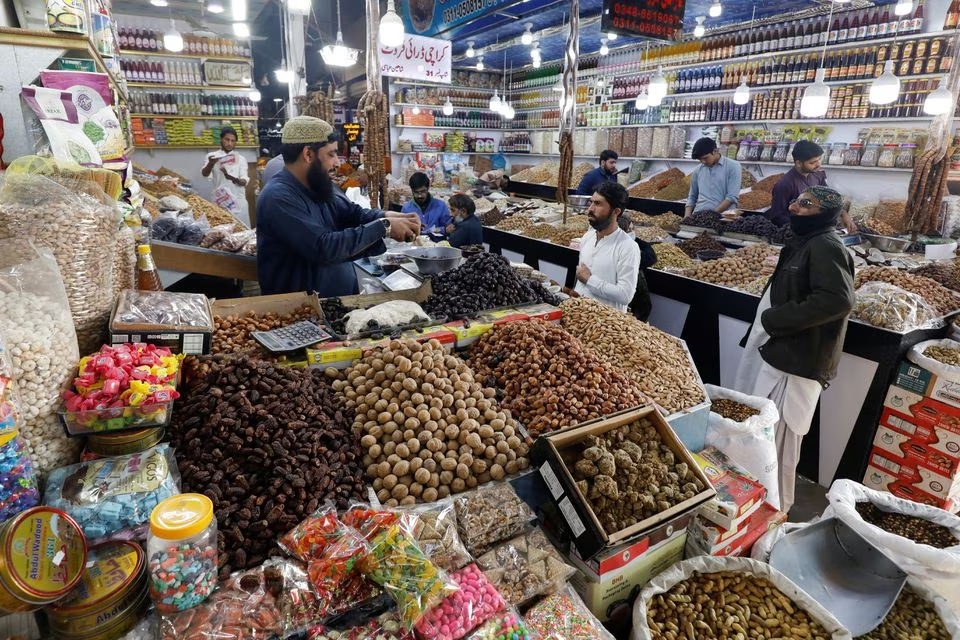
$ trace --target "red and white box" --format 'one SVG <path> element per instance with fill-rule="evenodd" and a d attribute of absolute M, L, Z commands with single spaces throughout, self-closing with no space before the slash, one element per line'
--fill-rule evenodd
<path fill-rule="evenodd" d="M 728 530 L 735 529 L 760 507 L 766 495 L 766 490 L 756 477 L 735 463 L 716 447 L 710 446 L 697 453 L 692 454 L 694 459 L 710 481 L 717 493 L 715 497 L 701 506 L 698 512 L 699 516 Z"/>
<path fill-rule="evenodd" d="M 947 510 L 952 510 L 960 496 L 960 473 L 953 477 L 946 476 L 925 462 L 896 456 L 888 451 L 873 447 L 870 453 L 868 467 L 864 477 L 863 485 L 879 490 L 884 490 L 904 498 L 927 504 L 931 504 Z"/>
<path fill-rule="evenodd" d="M 927 429 L 917 434 L 917 437 L 924 437 L 935 427 L 960 435 L 960 408 L 920 394 L 896 385 L 890 385 L 884 404 L 884 416 L 890 416 L 889 412 L 915 426 L 918 430 Z"/>
<path fill-rule="evenodd" d="M 688 545 L 706 555 L 719 556 L 739 556 L 748 553 L 756 541 L 765 533 L 786 521 L 787 514 L 776 509 L 764 501 L 759 507 L 743 524 L 738 530 L 728 531 L 698 517 L 693 519 L 688 528 Z"/>

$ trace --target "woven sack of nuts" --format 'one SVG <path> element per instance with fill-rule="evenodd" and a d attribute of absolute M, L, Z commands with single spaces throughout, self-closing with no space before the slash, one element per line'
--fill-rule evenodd
<path fill-rule="evenodd" d="M 897 564 L 910 574 L 920 578 L 960 580 L 960 518 L 941 509 L 897 497 L 884 491 L 876 491 L 852 480 L 838 479 L 832 485 L 827 495 L 828 504 L 823 517 L 837 517 L 890 557 L 896 558 Z M 915 518 L 920 522 L 906 523 L 905 530 L 898 533 L 887 531 L 865 521 L 856 508 L 857 503 L 870 502 L 883 511 Z M 910 539 L 907 535 L 917 538 L 920 531 L 911 532 L 910 528 L 937 526 L 946 527 L 955 539 L 953 546 L 941 549 Z"/>
<path fill-rule="evenodd" d="M 926 341 L 916 344 L 908 351 L 907 359 L 935 374 L 941 379 L 953 382 L 960 382 L 960 342 L 949 339 L 939 339 Z"/>

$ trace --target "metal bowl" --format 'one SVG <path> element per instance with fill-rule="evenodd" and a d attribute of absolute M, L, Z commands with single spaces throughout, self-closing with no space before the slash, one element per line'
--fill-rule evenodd
<path fill-rule="evenodd" d="M 911 240 L 886 236 L 867 234 L 861 234 L 861 236 L 870 242 L 872 246 L 882 251 L 889 252 L 900 253 L 904 252 L 911 243 Z"/>
<path fill-rule="evenodd" d="M 440 274 L 457 266 L 462 258 L 462 253 L 459 248 L 438 246 L 436 247 L 416 247 L 408 249 L 405 253 L 409 257 L 414 260 L 420 273 L 427 276 Z"/>
<path fill-rule="evenodd" d="M 579 209 L 585 209 L 589 207 L 592 195 L 567 195 L 567 201 L 570 206 Z"/>

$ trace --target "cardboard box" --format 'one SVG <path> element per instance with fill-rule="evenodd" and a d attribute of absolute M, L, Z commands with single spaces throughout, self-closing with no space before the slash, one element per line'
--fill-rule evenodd
<path fill-rule="evenodd" d="M 868 466 L 883 470 L 886 474 L 895 478 L 895 482 L 902 485 L 911 486 L 935 498 L 946 501 L 960 496 L 960 473 L 953 476 L 946 476 L 926 462 L 896 456 L 886 451 L 873 446 L 869 457 Z"/>
<path fill-rule="evenodd" d="M 937 427 L 960 435 L 960 408 L 939 401 L 930 397 L 924 396 L 891 384 L 884 402 L 884 416 L 893 415 L 905 420 L 919 429 L 926 429 L 926 432 L 912 433 L 916 437 L 925 438 L 930 436 L 929 430 Z M 894 421 L 890 420 L 888 425 L 898 429 Z M 880 421 L 885 421 L 883 415 Z"/>
<path fill-rule="evenodd" d="M 208 298 L 206 302 L 210 320 L 207 327 L 189 328 L 185 326 L 128 323 L 120 321 L 117 316 L 125 291 L 120 294 L 111 314 L 109 324 L 109 344 L 114 345 L 126 343 L 145 343 L 169 348 L 175 353 L 181 353 L 189 355 L 204 355 L 210 352 L 214 327 L 213 317 L 214 313 Z M 176 292 L 156 292 L 168 296 L 177 296 Z M 193 297 L 197 294 L 185 294 Z"/>
<path fill-rule="evenodd" d="M 491 330 L 494 326 L 493 322 L 465 321 L 455 321 L 444 326 L 454 334 L 456 348 L 461 349 L 468 347 L 478 340 L 480 336 Z"/>
<path fill-rule="evenodd" d="M 689 543 L 705 555 L 722 556 L 739 556 L 747 553 L 761 536 L 786 521 L 787 514 L 776 509 L 764 501 L 737 530 L 723 530 L 697 516 L 688 528 Z"/>
<path fill-rule="evenodd" d="M 894 385 L 960 409 L 960 382 L 943 378 L 916 364 L 905 360 L 900 363 Z"/>
<path fill-rule="evenodd" d="M 539 319 L 548 322 L 558 323 L 563 315 L 562 310 L 558 307 L 544 303 L 529 305 L 518 307 L 518 310 L 527 315 L 528 319 Z"/>
<path fill-rule="evenodd" d="M 598 421 L 540 437 L 535 443 L 531 454 L 549 490 L 551 500 L 563 515 L 562 524 L 581 557 L 591 557 L 605 548 L 617 545 L 638 535 L 651 530 L 683 514 L 689 513 L 716 495 L 707 478 L 665 420 L 654 407 L 645 407 L 624 412 Z M 634 422 L 644 417 L 652 422 L 662 440 L 674 454 L 676 461 L 686 463 L 689 469 L 703 484 L 705 489 L 691 498 L 620 531 L 607 532 L 576 485 L 571 470 L 582 441 L 589 435 L 597 435 Z"/>
<path fill-rule="evenodd" d="M 436 340 L 442 345 L 445 350 L 452 351 L 456 344 L 456 335 L 444 325 L 435 325 L 418 329 L 412 329 L 401 332 L 401 338 L 411 339 L 421 343 L 427 342 L 431 340 Z"/>
<path fill-rule="evenodd" d="M 322 319 L 323 315 L 316 294 L 303 292 L 294 293 L 215 300 L 212 305 L 213 315 L 218 316 L 241 316 L 250 312 L 260 315 L 271 313 L 284 314 L 290 313 L 306 306 L 310 307 L 316 314 L 318 319 Z"/>
<path fill-rule="evenodd" d="M 575 555 L 571 555 L 570 561 L 579 569 L 569 580 L 593 614 L 603 622 L 623 616 L 625 611 L 628 619 L 635 599 L 645 585 L 654 577 L 683 558 L 687 535 L 686 529 L 680 529 L 667 538 L 651 546 L 647 537 L 628 545 L 623 545 L 608 553 L 604 553 L 603 567 L 598 571 Z"/>
<path fill-rule="evenodd" d="M 699 508 L 698 515 L 728 530 L 734 529 L 759 507 L 766 495 L 766 490 L 756 477 L 735 463 L 716 447 L 710 446 L 692 456 L 710 481 L 718 495 Z"/>
<path fill-rule="evenodd" d="M 397 300 L 406 300 L 421 303 L 425 301 L 432 293 L 432 287 L 430 279 L 425 279 L 420 286 L 414 289 L 408 289 L 396 291 L 378 293 L 341 296 L 339 298 L 343 305 L 349 308 L 369 308 L 386 302 Z"/>
<path fill-rule="evenodd" d="M 316 348 L 306 348 L 307 366 L 328 367 L 339 369 L 346 369 L 356 360 L 361 358 L 364 349 L 388 345 L 389 339 L 377 339 L 367 338 L 351 341 L 326 343 Z"/>
<path fill-rule="evenodd" d="M 944 499 L 930 495 L 909 483 L 903 481 L 887 469 L 876 466 L 872 464 L 868 464 L 862 483 L 869 488 L 880 491 L 885 491 L 901 498 L 955 512 L 960 508 L 960 497 L 955 497 Z"/>

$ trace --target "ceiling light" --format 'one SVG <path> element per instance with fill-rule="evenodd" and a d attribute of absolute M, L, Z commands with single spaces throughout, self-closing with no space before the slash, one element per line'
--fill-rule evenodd
<path fill-rule="evenodd" d="M 533 59 L 532 63 L 532 67 L 536 69 L 541 67 L 541 58 L 537 57 Z"/>
<path fill-rule="evenodd" d="M 304 15 L 308 15 L 311 10 L 311 0 L 287 0 L 287 7 L 290 12 Z"/>
<path fill-rule="evenodd" d="M 344 44 L 343 40 L 341 27 L 340 6 L 339 0 L 337 0 L 337 31 L 336 40 L 333 45 L 328 44 L 321 48 L 320 52 L 324 61 L 328 66 L 349 67 L 356 63 L 359 55 L 359 50 L 348 47 Z"/>
<path fill-rule="evenodd" d="M 651 79 L 649 83 L 648 90 L 649 99 L 651 106 L 657 106 L 661 103 L 667 92 L 667 81 L 662 72 L 662 67 L 658 65 L 656 74 Z"/>
<path fill-rule="evenodd" d="M 924 113 L 931 115 L 941 115 L 949 113 L 954 109 L 955 100 L 951 91 L 945 87 L 947 80 L 946 75 L 940 82 L 938 88 L 934 91 L 928 94 L 924 102 L 923 109 Z"/>
<path fill-rule="evenodd" d="M 405 38 L 404 26 L 402 20 L 395 10 L 394 0 L 388 0 L 387 11 L 381 18 L 379 28 L 379 40 L 381 45 L 385 47 L 399 47 L 403 45 Z"/>
<path fill-rule="evenodd" d="M 899 96 L 900 92 L 900 81 L 893 71 L 893 60 L 887 60 L 884 65 L 884 69 L 882 74 L 873 80 L 870 87 L 869 99 L 870 103 L 877 104 L 889 104 L 895 102 Z"/>
<path fill-rule="evenodd" d="M 447 116 L 453 115 L 453 106 L 448 96 L 442 107 L 442 113 Z"/>
<path fill-rule="evenodd" d="M 232 17 L 235 22 L 245 22 L 247 19 L 247 0 L 231 0 L 231 9 Z"/>
<path fill-rule="evenodd" d="M 499 112 L 501 108 L 501 99 L 498 94 L 497 90 L 495 88 L 495 93 L 490 97 L 488 105 L 489 109 L 494 112 Z"/>
<path fill-rule="evenodd" d="M 665 96 L 659 95 L 654 95 L 648 92 L 648 107 L 657 107 L 661 105 Z"/>
<path fill-rule="evenodd" d="M 745 77 L 744 77 L 734 93 L 733 98 L 733 102 L 738 105 L 742 105 L 746 104 L 750 101 L 751 93 Z"/>
<path fill-rule="evenodd" d="M 649 99 L 645 90 L 636 96 L 634 105 L 635 109 L 640 110 L 646 110 L 649 105 Z"/>
<path fill-rule="evenodd" d="M 532 23 L 526 23 L 524 32 L 521 37 L 521 43 L 524 45 L 530 45 L 533 40 L 533 35 L 531 31 Z"/>
<path fill-rule="evenodd" d="M 471 58 L 473 58 L 475 54 L 474 45 L 474 41 L 468 41 L 468 47 L 465 53 L 466 57 Z"/>
<path fill-rule="evenodd" d="M 708 15 L 712 18 L 717 18 L 721 16 L 722 12 L 722 6 L 720 0 L 715 0 L 710 6 L 708 11 Z"/>
<path fill-rule="evenodd" d="M 224 8 L 223 3 L 218 0 L 210 0 L 207 2 L 206 9 L 207 11 L 213 14 L 220 14 L 224 12 Z"/>
<path fill-rule="evenodd" d="M 609 53 L 609 49 L 607 45 L 607 41 L 604 37 L 602 40 L 601 38 L 601 45 L 599 51 L 599 55 L 603 56 L 607 55 Z"/>
<path fill-rule="evenodd" d="M 504 101 L 500 113 L 502 117 L 506 120 L 512 120 L 515 115 L 515 110 L 508 102 Z"/>
<path fill-rule="evenodd" d="M 607 39 L 610 43 L 616 40 L 618 36 L 617 35 L 617 34 L 613 32 L 609 32 L 607 35 Z"/>
<path fill-rule="evenodd" d="M 157 7 L 167 7 L 168 5 L 168 1 L 166 0 L 150 0 L 150 4 Z"/>
<path fill-rule="evenodd" d="M 830 87 L 824 83 L 825 70 L 822 66 L 816 70 L 815 82 L 805 88 L 801 102 L 800 109 L 801 116 L 806 117 L 821 117 L 826 114 L 829 106 L 830 92 Z"/>
<path fill-rule="evenodd" d="M 262 96 L 260 91 L 254 87 L 252 87 L 248 94 L 249 99 L 254 102 L 258 102 L 261 100 Z"/>
<path fill-rule="evenodd" d="M 913 0 L 899 0 L 895 6 L 895 15 L 900 16 L 904 16 L 912 13 L 913 9 Z"/>
<path fill-rule="evenodd" d="M 285 84 L 290 82 L 292 79 L 292 73 L 287 67 L 285 59 L 282 63 L 281 67 L 274 71 L 277 82 Z M 277 99 L 273 99 L 276 101 Z"/>
<path fill-rule="evenodd" d="M 694 29 L 693 33 L 694 37 L 699 38 L 703 37 L 705 33 L 705 28 L 703 24 L 706 16 L 699 16 L 695 18 L 697 23 Z"/>
<path fill-rule="evenodd" d="M 233 31 L 235 36 L 242 39 L 246 39 L 250 37 L 251 33 L 248 25 L 244 22 L 234 22 L 233 25 Z"/>
<path fill-rule="evenodd" d="M 476 71 L 480 71 L 484 70 L 483 55 L 479 55 L 478 60 L 476 66 Z"/>
<path fill-rule="evenodd" d="M 530 51 L 531 57 L 534 61 L 541 60 L 541 51 L 539 47 L 539 42 L 536 42 Z"/>
<path fill-rule="evenodd" d="M 419 115 L 421 112 L 419 105 L 415 103 L 411 109 L 411 113 L 414 115 Z"/>
<path fill-rule="evenodd" d="M 176 53 L 182 51 L 184 47 L 184 43 L 182 35 L 176 30 L 172 17 L 170 23 L 170 30 L 163 34 L 163 44 L 165 50 Z"/>

